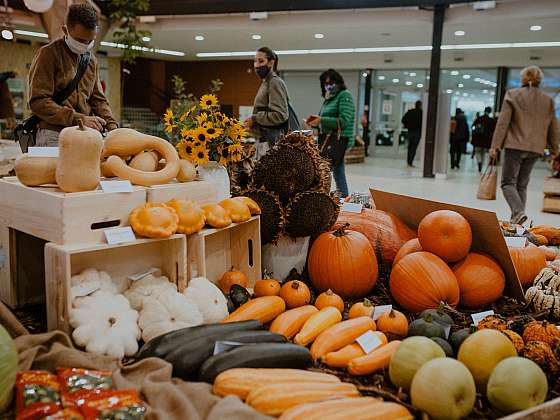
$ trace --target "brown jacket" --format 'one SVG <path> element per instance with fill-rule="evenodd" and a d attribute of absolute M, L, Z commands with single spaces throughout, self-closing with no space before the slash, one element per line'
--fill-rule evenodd
<path fill-rule="evenodd" d="M 558 153 L 558 129 L 553 99 L 536 87 L 523 87 L 516 89 L 511 89 L 506 93 L 493 137 L 492 144 L 492 149 L 510 149 L 534 152 L 542 155 L 548 146 L 553 154 Z"/>
<path fill-rule="evenodd" d="M 42 47 L 35 56 L 31 66 L 29 77 L 29 104 L 32 112 L 42 119 L 39 127 L 59 131 L 65 127 L 76 125 L 78 120 L 84 116 L 96 115 L 104 119 L 107 123 L 107 130 L 115 129 L 118 125 L 112 115 L 110 107 L 101 87 L 99 76 L 99 68 L 97 60 L 93 53 L 90 63 L 77 88 L 61 106 L 52 101 L 54 94 L 62 90 L 76 76 L 78 56 L 68 48 L 63 37 Z"/>

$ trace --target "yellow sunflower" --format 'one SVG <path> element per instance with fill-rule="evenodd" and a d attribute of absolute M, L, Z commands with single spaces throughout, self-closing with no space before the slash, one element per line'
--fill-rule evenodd
<path fill-rule="evenodd" d="M 238 141 L 246 137 L 247 132 L 244 126 L 240 124 L 236 124 L 229 128 L 229 136 L 232 140 L 236 140 Z"/>
<path fill-rule="evenodd" d="M 223 129 L 214 127 L 214 123 L 208 123 L 203 127 L 205 128 L 208 139 L 213 139 L 217 138 L 223 134 Z"/>
<path fill-rule="evenodd" d="M 208 121 L 208 114 L 203 112 L 203 113 L 200 114 L 196 116 L 196 119 L 200 125 L 202 125 Z"/>
<path fill-rule="evenodd" d="M 180 156 L 182 159 L 193 160 L 193 154 L 194 148 L 192 142 L 191 142 L 183 140 L 178 143 L 176 147 Z"/>
<path fill-rule="evenodd" d="M 191 135 L 191 130 L 187 127 L 183 127 L 180 132 L 181 137 L 186 140 L 188 140 L 190 137 L 192 141 Z"/>
<path fill-rule="evenodd" d="M 206 130 L 207 129 L 203 127 L 199 127 L 193 130 L 192 131 L 192 136 L 195 141 L 198 141 L 204 143 L 208 140 L 209 140 L 209 136 Z"/>
<path fill-rule="evenodd" d="M 200 105 L 202 109 L 207 110 L 218 105 L 218 100 L 216 96 L 212 94 L 207 94 L 209 95 L 203 95 L 200 100 Z"/>
<path fill-rule="evenodd" d="M 163 119 L 165 124 L 169 125 L 171 124 L 171 120 L 175 117 L 174 116 L 172 109 L 169 108 L 164 115 Z"/>
<path fill-rule="evenodd" d="M 218 147 L 218 149 L 219 161 L 218 159 L 219 164 L 226 166 L 228 163 L 230 159 L 230 153 L 227 145 L 223 144 Z"/>
<path fill-rule="evenodd" d="M 195 164 L 200 165 L 209 162 L 208 148 L 202 146 L 201 147 L 195 148 L 193 151 L 192 159 Z"/>
<path fill-rule="evenodd" d="M 241 160 L 243 155 L 243 147 L 241 144 L 237 143 L 238 144 L 233 144 L 228 147 L 228 151 L 230 156 L 230 160 L 233 162 L 237 162 Z"/>

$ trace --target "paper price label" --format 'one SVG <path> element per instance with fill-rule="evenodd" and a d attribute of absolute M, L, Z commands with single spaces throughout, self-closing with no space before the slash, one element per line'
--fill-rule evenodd
<path fill-rule="evenodd" d="M 521 236 L 522 235 L 525 233 L 525 228 L 521 227 L 516 227 L 516 231 L 517 235 Z"/>
<path fill-rule="evenodd" d="M 133 187 L 129 180 L 114 180 L 112 181 L 100 181 L 100 184 L 103 191 L 107 193 L 128 192 L 133 192 Z"/>
<path fill-rule="evenodd" d="M 360 346 L 365 353 L 368 354 L 383 344 L 379 337 L 372 331 L 368 331 L 356 339 L 356 341 Z"/>
<path fill-rule="evenodd" d="M 477 313 L 471 315 L 471 317 L 473 320 L 474 325 L 477 326 L 481 320 L 482 321 L 485 317 L 492 315 L 494 315 L 494 311 L 492 310 L 488 310 L 490 311 L 486 311 Z"/>
<path fill-rule="evenodd" d="M 59 148 L 57 147 L 29 147 L 27 153 L 28 157 L 58 157 L 59 155 Z"/>
<path fill-rule="evenodd" d="M 214 351 L 214 355 L 228 351 L 236 347 L 242 346 L 248 343 L 241 343 L 233 341 L 216 341 L 215 344 Z"/>
<path fill-rule="evenodd" d="M 345 202 L 342 206 L 342 211 L 344 211 L 352 213 L 356 213 L 360 214 L 362 211 L 363 205 L 358 203 L 351 203 Z"/>
<path fill-rule="evenodd" d="M 113 228 L 104 230 L 105 237 L 108 244 L 117 244 L 136 241 L 136 238 L 130 226 L 125 226 L 127 227 Z"/>
<path fill-rule="evenodd" d="M 505 237 L 506 245 L 509 247 L 519 248 L 523 248 L 525 247 L 527 242 L 527 238 L 523 237 Z"/>
<path fill-rule="evenodd" d="M 450 333 L 451 329 L 451 325 L 448 324 L 444 326 L 444 330 L 446 338 L 446 339 L 449 338 Z"/>
<path fill-rule="evenodd" d="M 382 314 L 390 312 L 392 309 L 392 305 L 379 305 L 381 306 L 376 306 L 372 315 L 373 320 L 377 320 Z"/>
<path fill-rule="evenodd" d="M 89 283 L 91 284 L 79 284 L 71 288 L 71 292 L 72 296 L 77 297 L 84 297 L 89 295 L 101 289 L 101 287 L 98 281 L 94 282 Z"/>
<path fill-rule="evenodd" d="M 128 279 L 132 281 L 137 281 L 151 274 L 158 273 L 160 273 L 155 275 L 160 275 L 161 273 L 160 269 L 154 267 L 150 267 L 150 268 L 141 272 L 131 275 L 128 276 Z"/>

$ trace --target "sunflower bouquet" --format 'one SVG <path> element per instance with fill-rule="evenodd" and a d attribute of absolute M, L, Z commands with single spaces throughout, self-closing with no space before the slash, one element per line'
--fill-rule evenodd
<path fill-rule="evenodd" d="M 242 123 L 236 119 L 227 116 L 221 112 L 217 96 L 213 94 L 205 94 L 199 100 L 179 114 L 169 108 L 164 115 L 165 132 L 178 137 L 176 147 L 181 158 L 189 160 L 199 166 L 213 160 L 227 167 L 229 163 L 241 161 L 243 157 L 243 140 L 246 136 L 246 131 Z"/>

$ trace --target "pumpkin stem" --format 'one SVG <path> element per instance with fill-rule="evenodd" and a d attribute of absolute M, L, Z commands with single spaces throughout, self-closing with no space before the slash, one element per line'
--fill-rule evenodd
<path fill-rule="evenodd" d="M 389 317 L 391 318 L 395 318 L 396 316 L 396 315 L 393 309 L 392 308 L 388 314 Z"/>
<path fill-rule="evenodd" d="M 86 131 L 84 125 L 83 126 L 83 121 L 82 119 L 78 119 L 78 126 L 80 131 Z"/>
<path fill-rule="evenodd" d="M 426 314 L 423 318 L 423 320 L 430 323 L 433 322 L 433 316 L 430 314 Z"/>
<path fill-rule="evenodd" d="M 348 223 L 346 223 L 338 229 L 333 232 L 333 235 L 337 237 L 341 237 L 345 235 L 345 229 L 346 229 L 351 225 Z"/>
<path fill-rule="evenodd" d="M 263 279 L 264 279 L 266 280 L 271 279 L 271 275 L 274 273 L 271 272 L 270 274 L 266 269 L 264 270 Z"/>
<path fill-rule="evenodd" d="M 110 322 L 108 323 L 112 326 L 113 325 L 118 321 L 113 317 L 110 317 L 108 321 Z"/>
<path fill-rule="evenodd" d="M 471 324 L 470 327 L 470 331 L 469 331 L 471 334 L 477 331 L 477 327 L 473 324 Z"/>
<path fill-rule="evenodd" d="M 291 288 L 292 286 L 292 288 L 297 290 L 299 287 L 299 282 L 294 280 L 292 283 Z"/>
<path fill-rule="evenodd" d="M 333 295 L 333 293 L 331 289 L 328 289 L 325 293 L 326 295 L 331 296 Z"/>

